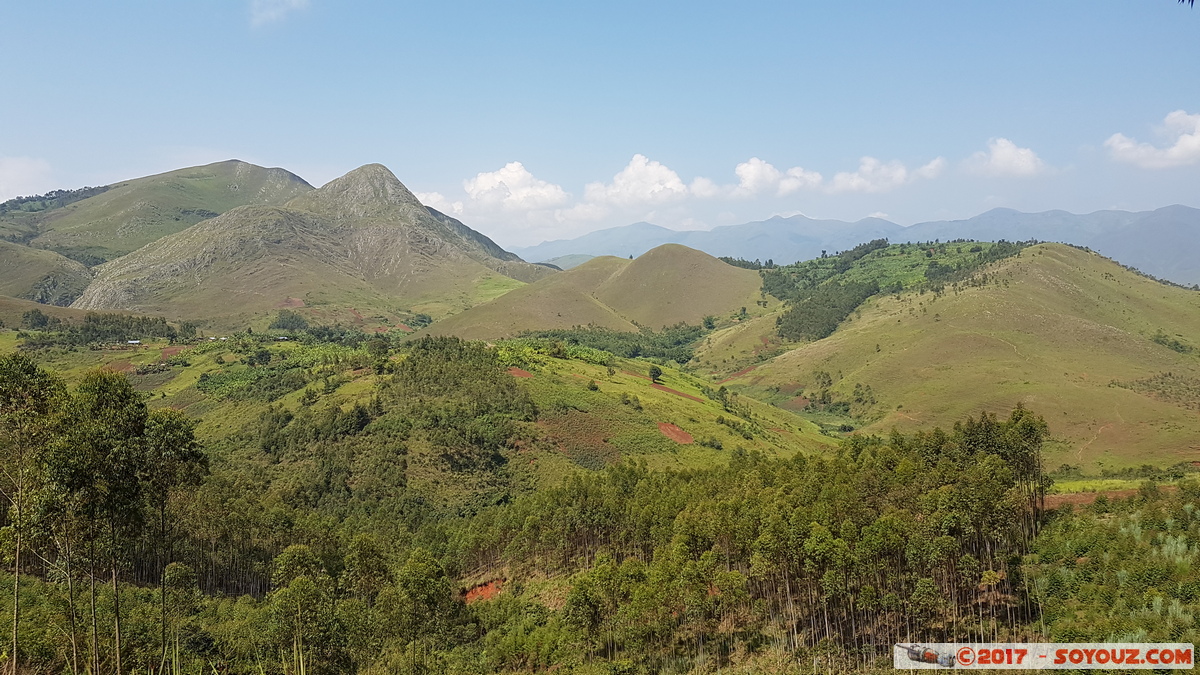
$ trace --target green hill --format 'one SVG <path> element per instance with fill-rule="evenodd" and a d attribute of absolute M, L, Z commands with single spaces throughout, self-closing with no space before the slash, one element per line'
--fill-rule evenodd
<path fill-rule="evenodd" d="M 394 323 L 401 310 L 440 316 L 459 311 L 535 279 L 555 273 L 551 269 L 526 263 L 455 220 L 425 208 L 385 167 L 369 164 L 282 206 L 242 206 L 154 242 L 133 253 L 98 267 L 96 279 L 74 306 L 86 309 L 123 309 L 171 317 L 208 320 L 215 325 L 238 326 L 280 307 L 298 308 L 325 323 L 352 319 L 361 324 L 365 312 Z"/>
<path fill-rule="evenodd" d="M 106 187 L 94 195 L 78 201 L 60 200 L 30 202 L 0 214 L 0 235 L 28 243 L 33 247 L 50 249 L 90 265 L 124 255 L 160 238 L 180 231 L 196 223 L 243 205 L 278 205 L 313 189 L 304 180 L 283 169 L 260 167 L 235 159 L 126 181 Z"/>
<path fill-rule="evenodd" d="M 437 323 L 429 329 L 431 333 L 476 339 L 512 336 L 528 330 L 541 330 L 590 325 L 624 331 L 637 331 L 641 326 L 657 329 L 683 322 L 698 325 L 705 316 L 736 313 L 743 307 L 756 308 L 761 296 L 758 273 L 728 265 L 704 253 L 680 245 L 670 244 L 656 248 L 635 260 L 606 256 L 596 258 Z"/>
<path fill-rule="evenodd" d="M 0 241 L 0 285 L 0 294 L 52 305 L 66 306 L 80 296 L 92 278 L 90 271 L 83 265 L 51 251 L 36 249 L 5 241 Z"/>
<path fill-rule="evenodd" d="M 874 433 L 948 423 L 981 410 L 1000 413 L 1020 402 L 1046 417 L 1060 450 L 1050 460 L 1094 469 L 1200 460 L 1200 329 L 1200 293 L 1148 280 L 1101 256 L 1062 245 L 1045 244 L 984 268 L 968 279 L 947 285 L 939 292 L 914 291 L 874 296 L 827 338 L 799 344 L 779 341 L 769 320 L 739 334 L 732 330 L 712 336 L 697 357 L 710 366 L 742 356 L 755 342 L 783 352 L 738 375 L 731 383 L 796 409 L 825 397 L 865 422 Z"/>

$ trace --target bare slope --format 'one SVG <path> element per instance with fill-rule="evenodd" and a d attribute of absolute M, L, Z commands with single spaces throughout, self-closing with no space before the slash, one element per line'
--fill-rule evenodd
<path fill-rule="evenodd" d="M 607 256 L 592 259 L 578 266 L 474 308 L 430 327 L 433 333 L 479 339 L 511 336 L 526 330 L 564 328 L 589 324 L 619 330 L 636 331 L 640 325 L 656 329 L 682 322 L 697 324 L 706 316 L 730 313 L 751 305 L 759 298 L 760 279 L 756 272 L 730 266 L 706 254 L 680 245 L 668 244 L 657 248 L 633 261 Z"/>
<path fill-rule="evenodd" d="M 80 296 L 92 278 L 89 270 L 81 264 L 51 251 L 36 249 L 0 240 L 0 294 L 47 304 L 66 306 Z"/>
<path fill-rule="evenodd" d="M 230 326 L 280 306 L 330 306 L 362 311 L 393 311 L 401 307 L 439 316 L 458 311 L 522 284 L 516 277 L 534 279 L 554 273 L 548 268 L 527 264 L 457 221 L 426 209 L 385 167 L 369 164 L 281 207 L 243 206 L 157 241 L 129 255 L 98 267 L 98 277 L 74 306 L 90 309 L 123 309 L 184 318 L 206 318 Z"/>
<path fill-rule="evenodd" d="M 596 288 L 632 263 L 627 259 L 605 256 L 592 259 L 582 265 L 512 291 L 496 299 L 434 324 L 427 331 L 435 335 L 454 335 L 467 339 L 485 339 L 514 336 L 529 329 L 569 328 L 579 325 L 592 325 L 624 331 L 638 331 L 637 326 L 592 296 Z"/>
<path fill-rule="evenodd" d="M 235 159 L 122 182 L 95 196 L 55 209 L 47 210 L 30 219 L 27 214 L 9 214 L 13 217 L 23 216 L 25 224 L 36 228 L 36 234 L 29 243 L 32 247 L 53 249 L 80 260 L 109 260 L 137 249 L 146 244 L 242 205 L 278 205 L 313 188 L 302 179 L 283 169 L 261 167 Z"/>
<path fill-rule="evenodd" d="M 815 389 L 816 370 L 831 374 L 835 394 L 848 401 L 856 384 L 870 385 L 878 402 L 870 431 L 948 424 L 982 410 L 1003 413 L 1020 401 L 1046 417 L 1053 434 L 1065 443 L 1052 461 L 1093 467 L 1200 460 L 1200 310 L 1200 292 L 1165 286 L 1131 273 L 1106 258 L 1064 245 L 1040 245 L 984 270 L 988 275 L 986 285 L 947 288 L 944 295 L 910 293 L 873 299 L 828 338 L 792 349 L 733 381 L 763 393 L 800 396 Z"/>

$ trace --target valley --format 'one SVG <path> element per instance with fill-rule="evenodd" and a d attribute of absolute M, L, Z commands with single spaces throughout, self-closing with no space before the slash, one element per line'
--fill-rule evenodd
<path fill-rule="evenodd" d="M 0 610 L 14 612 L 16 653 L 31 672 L 429 673 L 798 672 L 796 662 L 841 672 L 890 672 L 893 642 L 1117 639 L 1193 640 L 1199 578 L 1200 291 L 1149 277 L 1082 246 L 996 238 L 890 242 L 872 218 L 861 240 L 791 264 L 661 242 L 639 254 L 558 257 L 561 266 L 528 263 L 462 222 L 425 205 L 384 166 L 370 163 L 316 189 L 289 172 L 232 161 L 5 204 L 0 224 L 0 423 L 7 564 L 0 577 Z"/>

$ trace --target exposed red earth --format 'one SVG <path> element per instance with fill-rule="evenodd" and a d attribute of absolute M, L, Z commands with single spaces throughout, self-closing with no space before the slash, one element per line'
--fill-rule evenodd
<path fill-rule="evenodd" d="M 509 374 L 515 377 L 522 378 L 528 378 L 533 376 L 532 373 L 516 367 L 515 366 L 508 369 Z"/>
<path fill-rule="evenodd" d="M 669 438 L 681 444 L 691 444 L 694 440 L 692 436 L 674 424 L 658 422 L 657 425 L 660 431 Z"/>
<path fill-rule="evenodd" d="M 465 603 L 470 604 L 480 601 L 492 599 L 499 595 L 503 583 L 503 579 L 497 579 L 473 587 L 465 593 Z"/>

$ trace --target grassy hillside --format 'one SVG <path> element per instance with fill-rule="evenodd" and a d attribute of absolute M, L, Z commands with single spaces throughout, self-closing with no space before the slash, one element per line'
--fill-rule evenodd
<path fill-rule="evenodd" d="M 432 334 L 453 335 L 474 339 L 506 337 L 529 331 L 592 325 L 617 330 L 636 331 L 641 327 L 656 329 L 682 322 L 698 325 L 707 315 L 733 317 L 744 307 L 748 316 L 766 311 L 758 303 L 762 300 L 757 273 L 728 265 L 701 252 L 672 244 L 659 247 L 633 261 L 610 256 L 599 257 L 436 324 L 429 329 Z"/>
<path fill-rule="evenodd" d="M 4 296 L 0 296 L 0 325 L 12 329 L 19 327 L 24 314 L 35 309 L 41 311 L 47 315 L 57 317 L 64 320 L 81 321 L 86 313 L 85 311 L 61 307 L 45 305 L 28 300 Z M 0 351 L 15 346 L 15 333 L 0 330 L 0 338 L 7 336 L 7 342 L 0 341 Z"/>
<path fill-rule="evenodd" d="M 650 382 L 645 361 L 615 358 L 601 351 L 584 349 L 560 358 L 548 356 L 547 342 L 523 340 L 496 344 L 494 349 L 515 384 L 528 393 L 538 412 L 535 420 L 523 425 L 520 442 L 504 452 L 507 467 L 502 475 L 451 471 L 437 449 L 416 441 L 409 446 L 405 484 L 427 501 L 452 509 L 499 488 L 498 479 L 509 486 L 553 486 L 575 471 L 596 471 L 633 459 L 653 468 L 703 468 L 725 463 L 733 451 L 757 451 L 771 458 L 828 450 L 837 441 L 791 412 L 728 393 L 723 401 L 697 377 L 666 367 L 658 383 Z M 176 345 L 148 338 L 139 345 L 116 344 L 102 349 L 46 349 L 36 352 L 37 361 L 74 382 L 97 365 L 126 373 L 153 408 L 172 407 L 200 420 L 197 432 L 207 443 L 244 447 L 246 436 L 257 434 L 262 415 L 279 410 L 298 416 L 332 409 L 351 410 L 355 405 L 368 406 L 390 379 L 388 363 L 396 364 L 406 358 L 403 346 L 394 349 L 390 360 L 381 362 L 364 341 L 349 345 L 277 341 L 274 336 L 237 334 L 192 345 Z M 0 353 L 19 346 L 15 330 L 0 330 Z M 258 448 L 242 449 L 238 457 L 257 456 Z"/>
<path fill-rule="evenodd" d="M 235 160 L 230 160 L 121 182 L 94 196 L 59 207 L 33 212 L 18 210 L 0 215 L 0 228 L 9 236 L 22 236 L 31 246 L 54 250 L 74 259 L 93 264 L 124 255 L 164 236 L 178 232 L 196 223 L 242 205 L 253 204 L 265 205 L 280 204 L 313 188 L 303 180 L 283 169 L 269 169 Z"/>
<path fill-rule="evenodd" d="M 380 327 L 399 321 L 409 312 L 440 317 L 483 302 L 522 285 L 518 278 L 534 279 L 555 273 L 548 268 L 527 264 L 456 221 L 426 210 L 386 168 L 370 164 L 280 207 L 243 206 L 152 243 L 127 256 L 97 268 L 97 279 L 75 305 L 87 309 L 124 309 L 172 317 L 207 320 L 213 326 L 237 327 L 264 321 L 274 308 L 291 307 L 325 324 L 352 318 L 361 325 L 364 315 L 380 317 Z"/>
<path fill-rule="evenodd" d="M 732 383 L 797 408 L 827 389 L 835 400 L 845 401 L 876 432 L 951 422 L 981 410 L 1001 412 L 1020 402 L 1045 416 L 1060 448 L 1050 461 L 1094 468 L 1115 468 L 1146 463 L 1167 464 L 1200 459 L 1200 416 L 1200 293 L 1159 284 L 1129 272 L 1105 257 L 1060 245 L 1040 245 L 986 268 L 970 280 L 946 286 L 943 292 L 909 292 L 877 296 L 860 308 L 829 338 L 799 345 L 738 376 Z M 746 337 L 729 333 L 712 337 L 716 349 L 725 349 Z M 855 401 L 855 385 L 869 386 L 875 402 Z M 722 352 L 701 350 L 700 360 L 711 361 Z"/>
<path fill-rule="evenodd" d="M 91 274 L 85 266 L 51 251 L 36 249 L 0 240 L 0 294 L 53 305 L 66 306 L 78 298 L 91 280 Z"/>

